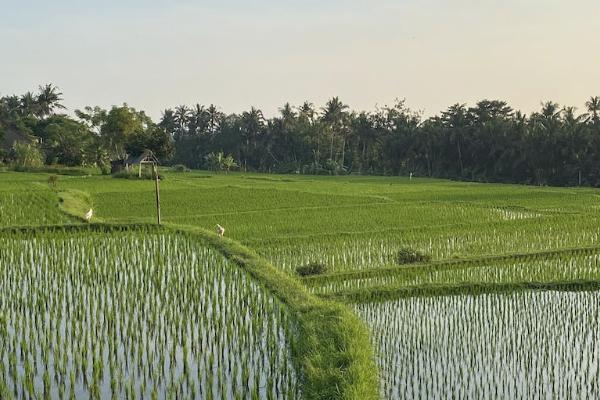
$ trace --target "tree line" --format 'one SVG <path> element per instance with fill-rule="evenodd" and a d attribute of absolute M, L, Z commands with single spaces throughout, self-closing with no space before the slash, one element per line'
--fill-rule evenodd
<path fill-rule="evenodd" d="M 553 102 L 543 103 L 540 111 L 527 115 L 513 109 L 503 100 L 482 100 L 472 107 L 457 103 L 434 117 L 423 119 L 420 113 L 410 110 L 402 100 L 393 105 L 379 108 L 374 112 L 354 112 L 336 96 L 319 109 L 307 102 L 298 107 L 285 104 L 274 118 L 265 118 L 260 110 L 253 108 L 240 114 L 224 114 L 214 106 L 183 106 L 165 110 L 159 124 L 174 138 L 174 161 L 196 168 L 206 168 L 208 155 L 218 152 L 233 155 L 242 169 L 286 173 L 329 174 L 357 173 L 361 174 L 410 175 L 470 180 L 535 184 L 600 186 L 600 97 L 592 97 L 586 104 L 587 112 L 578 114 L 574 107 L 561 107 Z"/>
<path fill-rule="evenodd" d="M 106 110 L 99 107 L 86 107 L 81 110 L 74 110 L 75 118 L 61 112 L 66 108 L 62 105 L 63 95 L 56 86 L 49 84 L 39 87 L 38 93 L 28 92 L 23 95 L 16 95 L 0 97 L 0 139 L 5 135 L 16 135 L 20 142 L 11 148 L 0 149 L 0 162 L 24 164 L 24 160 L 34 160 L 41 159 L 42 164 L 58 164 L 68 166 L 98 166 L 105 172 L 110 171 L 110 161 L 125 158 L 127 154 L 138 154 L 149 148 L 161 159 L 167 161 L 173 157 L 173 140 L 170 134 L 156 124 L 143 111 L 139 111 L 125 104 Z"/>
<path fill-rule="evenodd" d="M 144 112 L 125 105 L 105 109 L 90 107 L 74 111 L 75 117 L 60 114 L 62 95 L 53 85 L 41 86 L 38 94 L 0 97 L 0 130 L 14 129 L 39 138 L 46 162 L 68 165 L 104 165 L 110 161 L 151 148 L 164 163 L 207 169 L 236 167 L 245 171 L 315 174 L 345 174 L 412 175 L 476 181 L 522 183 L 541 185 L 581 185 L 600 186 L 600 97 L 590 97 L 582 114 L 573 107 L 562 107 L 552 101 L 543 103 L 540 110 L 527 115 L 510 107 L 505 101 L 483 100 L 471 107 L 457 103 L 429 119 L 407 107 L 404 101 L 378 108 L 373 112 L 353 111 L 337 97 L 333 97 L 320 109 L 308 101 L 299 106 L 283 105 L 276 116 L 267 119 L 257 107 L 241 113 L 228 114 L 213 105 L 180 106 L 164 110 L 159 121 L 153 122 Z"/>

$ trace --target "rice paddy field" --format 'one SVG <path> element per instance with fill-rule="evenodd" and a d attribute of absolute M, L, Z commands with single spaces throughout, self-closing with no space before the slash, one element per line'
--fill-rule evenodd
<path fill-rule="evenodd" d="M 102 235 L 56 235 L 32 238 L 0 238 L 0 317 L 0 355 L 0 392 L 18 398 L 238 398 L 299 398 L 297 375 L 291 358 L 289 342 L 294 326 L 285 307 L 266 291 L 215 251 L 186 237 L 145 232 L 135 232 L 126 234 Z"/>
<path fill-rule="evenodd" d="M 592 399 L 598 396 L 600 377 L 600 338 L 598 334 L 600 296 L 598 292 L 517 291 L 508 293 L 467 296 L 414 297 L 391 301 L 355 305 L 356 311 L 371 328 L 376 345 L 381 375 L 381 393 L 384 398 L 476 398 L 481 399 L 500 398 L 523 399 Z"/>
<path fill-rule="evenodd" d="M 600 191 L 592 188 L 560 188 L 470 183 L 403 177 L 332 177 L 202 172 L 178 173 L 166 171 L 161 183 L 161 217 L 168 229 L 155 227 L 154 183 L 150 181 L 124 180 L 101 176 L 60 176 L 56 185 L 48 185 L 48 174 L 0 172 L 0 378 L 0 392 L 7 398 L 272 398 L 537 398 L 600 398 L 600 334 L 598 330 L 600 274 Z M 315 330 L 314 314 L 323 317 L 334 311 L 342 316 L 336 341 L 330 338 L 336 332 Z M 182 234 L 181 228 L 213 231 L 216 224 L 224 226 L 226 239 Z M 358 346 L 369 355 L 363 357 L 349 345 L 328 345 L 364 334 L 369 346 Z M 415 263 L 398 263 L 398 253 L 407 248 L 428 256 Z M 325 269 L 318 275 L 299 277 L 295 268 L 316 263 Z M 309 365 L 330 360 L 328 380 Z M 90 207 L 95 212 L 89 229 L 80 216 Z M 318 348 L 333 352 L 322 358 Z M 316 306 L 329 310 L 310 314 Z"/>

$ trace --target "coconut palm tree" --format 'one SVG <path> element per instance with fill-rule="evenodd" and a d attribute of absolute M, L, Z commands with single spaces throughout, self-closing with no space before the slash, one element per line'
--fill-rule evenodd
<path fill-rule="evenodd" d="M 279 108 L 279 111 L 283 120 L 287 122 L 294 120 L 296 118 L 296 114 L 293 109 L 289 102 L 286 102 L 283 107 Z"/>
<path fill-rule="evenodd" d="M 596 123 L 600 122 L 600 96 L 594 96 L 596 97 L 591 97 L 585 104 L 589 113 L 591 114 L 591 121 L 595 123 Z"/>
<path fill-rule="evenodd" d="M 182 105 L 175 108 L 174 115 L 174 121 L 176 125 L 176 134 L 180 136 L 184 135 L 188 126 L 191 113 L 191 111 L 186 105 Z"/>
<path fill-rule="evenodd" d="M 314 122 L 315 111 L 314 108 L 314 104 L 308 101 L 306 101 L 298 108 L 299 114 L 299 116 L 302 117 L 307 118 L 310 123 Z"/>
<path fill-rule="evenodd" d="M 341 136 L 343 139 L 343 147 L 345 147 L 345 136 L 343 132 L 347 113 L 348 106 L 342 103 L 337 96 L 329 100 L 324 108 L 322 108 L 322 119 L 326 124 L 330 134 L 330 159 L 334 160 L 334 142 L 336 136 Z"/>
<path fill-rule="evenodd" d="M 38 109 L 39 116 L 43 118 L 44 117 L 52 115 L 57 109 L 66 109 L 66 107 L 61 104 L 63 93 L 59 91 L 58 87 L 51 84 L 47 84 L 38 88 L 40 92 L 37 97 Z"/>
<path fill-rule="evenodd" d="M 223 115 L 222 114 L 215 105 L 211 104 L 206 110 L 208 118 L 208 124 L 207 128 L 209 133 L 212 135 L 216 134 L 219 128 L 220 121 Z"/>
<path fill-rule="evenodd" d="M 203 105 L 196 104 L 191 111 L 190 119 L 190 126 L 189 128 L 190 132 L 197 135 L 206 134 L 208 126 L 209 121 L 209 115 L 207 111 Z"/>
<path fill-rule="evenodd" d="M 32 92 L 28 92 L 21 96 L 20 101 L 20 114 L 26 117 L 39 114 L 39 105 L 38 100 Z"/>
<path fill-rule="evenodd" d="M 162 128 L 173 137 L 177 129 L 177 123 L 174 111 L 171 109 L 165 109 L 162 113 L 161 119 L 158 125 Z"/>
<path fill-rule="evenodd" d="M 241 132 L 242 136 L 245 140 L 244 157 L 244 168 L 246 169 L 250 152 L 256 149 L 258 139 L 264 131 L 265 123 L 265 119 L 261 110 L 251 107 L 250 111 L 244 112 L 241 117 Z"/>

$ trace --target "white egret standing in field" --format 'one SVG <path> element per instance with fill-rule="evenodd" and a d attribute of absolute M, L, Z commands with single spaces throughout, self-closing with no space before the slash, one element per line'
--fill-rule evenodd
<path fill-rule="evenodd" d="M 88 209 L 90 210 L 86 213 L 84 217 L 87 222 L 91 222 L 90 221 L 93 215 L 93 209 Z"/>
<path fill-rule="evenodd" d="M 225 230 L 221 225 L 217 224 L 216 227 L 216 233 L 220 236 L 222 237 L 224 234 Z"/>

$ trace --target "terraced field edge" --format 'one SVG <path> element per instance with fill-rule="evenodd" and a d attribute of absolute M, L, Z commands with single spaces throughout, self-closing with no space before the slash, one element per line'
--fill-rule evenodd
<path fill-rule="evenodd" d="M 335 292 L 337 293 L 318 295 L 321 298 L 346 303 L 356 303 L 379 302 L 411 297 L 430 297 L 460 295 L 478 295 L 491 293 L 510 292 L 524 290 L 545 290 L 568 291 L 595 291 L 600 290 L 600 280 L 572 280 L 570 281 L 540 282 L 525 281 L 521 282 L 497 283 L 463 283 L 443 285 L 431 285 L 413 286 L 393 285 Z"/>
<path fill-rule="evenodd" d="M 585 246 L 581 247 L 565 248 L 550 250 L 515 253 L 511 253 L 496 255 L 435 261 L 427 263 L 423 263 L 403 265 L 398 265 L 369 269 L 344 271 L 312 276 L 302 277 L 302 282 L 307 286 L 312 287 L 331 282 L 339 282 L 351 279 L 363 279 L 404 275 L 410 276 L 425 271 L 435 271 L 450 270 L 458 267 L 463 268 L 476 268 L 485 263 L 508 261 L 528 261 L 541 258 L 548 258 L 564 256 L 589 255 L 600 252 L 600 246 Z"/>
<path fill-rule="evenodd" d="M 276 268 L 246 247 L 233 240 L 220 237 L 204 229 L 178 225 L 165 225 L 174 232 L 197 235 L 245 270 L 268 289 L 294 312 L 298 320 L 299 330 L 298 340 L 293 350 L 293 354 L 302 372 L 302 394 L 305 399 L 379 399 L 379 380 L 372 347 L 367 329 L 354 313 L 345 306 L 334 302 L 320 299 L 309 293 L 300 282 Z"/>

